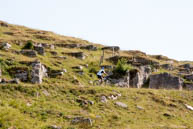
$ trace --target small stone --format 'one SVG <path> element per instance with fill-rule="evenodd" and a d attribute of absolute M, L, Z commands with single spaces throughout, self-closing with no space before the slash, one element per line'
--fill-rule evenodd
<path fill-rule="evenodd" d="M 138 106 L 136 107 L 140 110 L 144 110 L 144 108 L 140 106 Z"/>
<path fill-rule="evenodd" d="M 129 107 L 125 104 L 121 102 L 116 102 L 115 104 L 120 107 L 125 108 Z"/>
<path fill-rule="evenodd" d="M 62 69 L 62 72 L 67 73 L 67 69 Z"/>
<path fill-rule="evenodd" d="M 51 125 L 50 127 L 49 125 L 49 128 L 54 129 L 61 129 L 63 128 L 55 125 Z"/>
<path fill-rule="evenodd" d="M 107 103 L 108 101 L 106 97 L 107 96 L 101 96 L 101 102 L 103 103 Z"/>
<path fill-rule="evenodd" d="M 70 122 L 73 124 L 86 124 L 92 126 L 93 124 L 92 125 L 92 120 L 89 118 L 80 117 L 76 117 Z"/>
<path fill-rule="evenodd" d="M 46 96 L 50 96 L 50 95 L 47 90 L 44 90 L 42 93 Z"/>
<path fill-rule="evenodd" d="M 94 101 L 92 101 L 88 100 L 88 103 L 92 105 L 94 105 Z"/>

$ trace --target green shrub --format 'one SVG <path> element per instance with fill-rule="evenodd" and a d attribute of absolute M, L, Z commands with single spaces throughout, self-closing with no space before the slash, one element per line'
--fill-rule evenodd
<path fill-rule="evenodd" d="M 27 42 L 23 48 L 24 49 L 33 49 L 33 44 L 31 40 L 27 41 Z"/>
<path fill-rule="evenodd" d="M 127 60 L 123 59 L 119 60 L 114 70 L 113 71 L 114 74 L 123 75 L 125 75 L 127 71 L 133 69 L 133 67 L 131 65 L 127 64 Z"/>

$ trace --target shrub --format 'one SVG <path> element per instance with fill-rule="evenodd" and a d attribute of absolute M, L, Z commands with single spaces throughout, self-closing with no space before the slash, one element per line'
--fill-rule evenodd
<path fill-rule="evenodd" d="M 117 64 L 114 70 L 113 71 L 114 74 L 123 75 L 125 75 L 127 71 L 132 69 L 134 68 L 130 65 L 126 63 L 128 62 L 124 59 L 120 59 Z"/>
<path fill-rule="evenodd" d="M 23 48 L 24 49 L 33 49 L 33 44 L 31 40 L 27 41 L 27 42 Z"/>

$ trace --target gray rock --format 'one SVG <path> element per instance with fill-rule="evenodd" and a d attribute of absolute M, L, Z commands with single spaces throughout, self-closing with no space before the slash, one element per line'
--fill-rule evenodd
<path fill-rule="evenodd" d="M 62 69 L 62 72 L 67 73 L 67 69 Z"/>
<path fill-rule="evenodd" d="M 2 77 L 2 72 L 0 68 L 0 84 L 2 80 L 1 75 Z"/>
<path fill-rule="evenodd" d="M 173 70 L 174 68 L 172 64 L 164 64 L 160 66 L 163 67 L 161 68 L 168 70 Z"/>
<path fill-rule="evenodd" d="M 7 43 L 2 43 L 0 47 L 2 50 L 7 50 L 11 48 L 11 44 Z"/>
<path fill-rule="evenodd" d="M 16 78 L 15 79 L 8 81 L 8 83 L 17 84 L 21 83 L 20 82 L 20 80 Z"/>
<path fill-rule="evenodd" d="M 52 125 L 47 128 L 52 129 L 61 129 L 63 128 L 55 125 Z"/>
<path fill-rule="evenodd" d="M 162 73 L 160 74 L 150 75 L 150 79 L 149 88 L 158 89 L 175 89 L 182 90 L 182 87 L 183 81 L 180 77 L 174 76 L 168 73 Z"/>
<path fill-rule="evenodd" d="M 43 77 L 47 76 L 47 70 L 44 65 L 43 65 L 38 61 L 36 61 L 32 63 L 32 68 L 31 77 L 31 81 L 32 83 L 36 83 L 41 84 L 42 82 Z"/>
<path fill-rule="evenodd" d="M 191 75 L 184 75 L 184 78 L 189 81 L 193 81 L 193 74 L 189 74 Z"/>
<path fill-rule="evenodd" d="M 101 102 L 103 103 L 107 103 L 108 101 L 106 97 L 107 96 L 101 96 Z"/>
<path fill-rule="evenodd" d="M 33 50 L 25 50 L 27 49 L 23 50 L 22 49 L 21 54 L 22 54 L 29 57 L 37 57 L 37 55 L 35 51 Z"/>
<path fill-rule="evenodd" d="M 84 60 L 86 57 L 83 52 L 73 52 L 71 53 L 64 53 L 66 54 L 73 57 Z"/>
<path fill-rule="evenodd" d="M 77 44 L 75 43 L 73 44 L 56 44 L 56 46 L 66 48 L 80 48 L 81 44 Z"/>
<path fill-rule="evenodd" d="M 37 53 L 41 55 L 45 55 L 45 51 L 43 46 L 39 45 L 40 46 L 34 46 L 34 50 L 38 52 Z"/>
<path fill-rule="evenodd" d="M 97 47 L 93 45 L 84 45 L 86 46 L 81 46 L 80 49 L 84 49 L 92 51 L 96 51 L 97 49 Z"/>
<path fill-rule="evenodd" d="M 107 47 L 103 47 L 102 50 L 110 50 L 119 51 L 120 49 L 120 47 L 118 46 L 105 46 Z"/>
<path fill-rule="evenodd" d="M 126 108 L 129 107 L 125 104 L 121 102 L 115 102 L 116 105 L 123 108 Z"/>
<path fill-rule="evenodd" d="M 193 90 L 193 82 L 191 83 L 184 83 L 184 89 L 187 90 Z"/>
<path fill-rule="evenodd" d="M 84 124 L 92 126 L 93 124 L 92 120 L 89 118 L 80 117 L 76 117 L 70 122 L 73 124 Z"/>
<path fill-rule="evenodd" d="M 147 82 L 149 77 L 152 72 L 151 67 L 149 66 L 140 66 L 139 70 L 130 71 L 130 86 L 136 88 L 140 88 Z"/>
<path fill-rule="evenodd" d="M 20 68 L 15 68 L 15 74 L 14 72 L 15 76 L 14 74 L 15 78 L 17 78 L 23 82 L 29 81 L 28 80 L 28 76 L 29 74 L 27 69 L 23 68 L 24 69 Z"/>
<path fill-rule="evenodd" d="M 64 70 L 52 70 L 49 72 L 49 76 L 52 77 L 63 76 L 64 74 Z"/>

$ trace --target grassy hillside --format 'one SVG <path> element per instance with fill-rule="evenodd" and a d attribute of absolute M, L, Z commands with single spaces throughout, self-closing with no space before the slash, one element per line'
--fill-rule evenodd
<path fill-rule="evenodd" d="M 54 125 L 62 129 L 135 129 L 189 129 L 193 128 L 193 111 L 186 108 L 185 104 L 193 106 L 193 91 L 161 90 L 126 88 L 120 88 L 113 86 L 103 86 L 95 87 L 89 82 L 96 80 L 96 76 L 94 72 L 100 69 L 99 63 L 102 53 L 102 49 L 103 45 L 92 43 L 88 41 L 72 37 L 68 37 L 45 31 L 32 29 L 22 26 L 13 25 L 0 21 L 0 43 L 7 42 L 13 46 L 8 51 L 0 50 L 0 65 L 3 74 L 1 78 L 10 79 L 14 76 L 10 74 L 10 70 L 17 67 L 28 67 L 26 63 L 37 59 L 48 68 L 55 70 L 67 69 L 67 73 L 62 76 L 59 76 L 55 78 L 44 78 L 42 84 L 35 84 L 33 85 L 29 82 L 17 84 L 0 84 L 0 128 L 5 129 L 52 129 Z M 33 43 L 62 44 L 68 44 L 72 43 L 83 44 L 92 44 L 97 46 L 97 51 L 90 51 L 77 48 L 65 48 L 57 47 L 53 50 L 47 48 L 44 56 L 38 54 L 35 58 L 28 57 L 18 53 L 30 39 Z M 178 72 L 177 66 L 188 62 L 181 62 L 158 55 L 146 55 L 145 53 L 138 51 L 120 51 L 119 55 L 130 60 L 136 57 L 144 58 L 153 62 L 157 62 L 161 64 L 165 64 L 169 61 L 173 61 L 176 69 L 172 71 L 166 71 L 175 74 Z M 85 60 L 82 60 L 63 54 L 65 52 L 84 52 L 87 56 Z M 80 116 L 86 118 L 90 118 L 92 124 L 82 123 L 72 123 L 73 119 Z M 84 74 L 80 75 L 72 66 L 82 65 Z M 54 58 L 55 56 L 51 54 L 52 51 L 57 52 L 57 56 L 66 56 L 68 59 L 62 59 Z M 107 50 L 105 53 L 105 60 L 106 59 L 112 56 L 112 51 Z M 116 105 L 116 102 L 121 102 L 129 106 L 125 108 Z M 116 65 L 111 62 L 104 60 L 103 65 Z M 101 97 L 105 95 L 108 101 L 105 103 L 101 102 Z M 114 100 L 110 97 L 113 95 L 119 97 Z M 155 72 L 163 72 L 167 70 L 160 69 Z M 74 83 L 75 78 L 79 83 Z"/>

